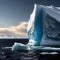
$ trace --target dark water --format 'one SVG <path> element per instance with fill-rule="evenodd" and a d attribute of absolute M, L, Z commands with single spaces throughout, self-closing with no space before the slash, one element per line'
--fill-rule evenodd
<path fill-rule="evenodd" d="M 37 51 L 28 51 L 28 52 L 13 52 L 9 50 L 4 50 L 4 51 L 0 52 L 0 60 L 48 60 L 49 59 L 49 60 L 57 60 L 58 59 L 59 60 L 60 59 L 60 54 L 41 54 L 42 52 L 37 52 Z M 50 53 L 52 53 L 50 52 Z M 47 53 L 47 52 L 46 52 Z M 59 58 L 59 59 L 58 59 Z"/>
<path fill-rule="evenodd" d="M 54 54 L 49 54 L 54 52 L 47 52 L 49 51 L 46 52 L 33 50 L 27 51 L 11 51 L 11 49 L 10 48 L 8 49 L 2 49 L 2 47 L 10 47 L 16 42 L 23 43 L 23 44 L 27 44 L 28 43 L 28 39 L 0 39 L 0 60 L 56 60 L 60 60 L 60 55 L 59 51 L 56 55 L 56 53 Z M 46 53 L 47 53 L 47 54 L 46 55 Z M 59 58 L 59 59 L 58 59 L 58 58 Z"/>
<path fill-rule="evenodd" d="M 4 38 L 6 39 L 0 39 L 0 47 L 10 47 L 11 46 L 16 42 L 24 44 L 27 44 L 29 40 L 26 38 L 27 39 L 20 38 L 22 39 L 13 38 L 15 39 L 9 38 L 11 39 Z"/>

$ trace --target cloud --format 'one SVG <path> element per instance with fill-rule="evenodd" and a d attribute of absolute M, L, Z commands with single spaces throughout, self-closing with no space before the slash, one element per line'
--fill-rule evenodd
<path fill-rule="evenodd" d="M 29 23 L 25 22 L 21 22 L 19 25 L 15 26 L 11 26 L 8 28 L 0 28 L 0 37 L 27 37 L 27 24 Z"/>

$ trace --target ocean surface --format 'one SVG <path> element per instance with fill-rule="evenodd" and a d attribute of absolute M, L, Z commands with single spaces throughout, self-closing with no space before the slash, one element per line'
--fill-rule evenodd
<path fill-rule="evenodd" d="M 41 51 L 36 50 L 32 50 L 22 51 L 12 51 L 11 48 L 8 48 L 4 49 L 4 47 L 12 47 L 12 45 L 16 42 L 20 43 L 27 44 L 29 40 L 27 39 L 0 39 L 0 60 L 49 60 L 47 59 L 52 60 L 58 60 L 56 59 L 60 58 L 60 52 L 54 52 L 56 51 L 51 52 L 53 51 L 47 51 L 49 50 L 45 51 L 41 50 Z"/>

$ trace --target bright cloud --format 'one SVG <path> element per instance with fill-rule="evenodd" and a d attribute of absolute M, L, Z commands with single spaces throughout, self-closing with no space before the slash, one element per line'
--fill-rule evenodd
<path fill-rule="evenodd" d="M 27 37 L 27 24 L 29 23 L 25 22 L 21 22 L 19 25 L 15 26 L 11 26 L 8 28 L 0 28 L 0 37 Z"/>

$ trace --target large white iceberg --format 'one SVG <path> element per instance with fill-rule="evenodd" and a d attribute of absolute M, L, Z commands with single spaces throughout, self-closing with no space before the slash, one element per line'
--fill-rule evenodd
<path fill-rule="evenodd" d="M 29 21 L 28 25 L 28 29 L 29 43 L 28 44 L 34 45 L 37 46 L 51 46 L 56 47 L 60 46 L 60 8 L 52 6 L 48 6 L 38 5 L 33 6 L 35 7 L 32 14 L 31 15 L 30 21 Z M 30 43 L 31 41 L 35 41 L 32 43 Z M 34 16 L 33 17 L 33 15 L 34 15 Z"/>
<path fill-rule="evenodd" d="M 27 32 L 28 32 L 29 41 L 27 45 L 24 45 L 19 43 L 15 43 L 12 48 L 12 50 L 19 50 L 17 49 L 21 50 L 22 48 L 22 50 L 31 49 L 36 49 L 34 48 L 39 49 L 41 50 L 42 48 L 43 50 L 45 46 L 45 50 L 46 48 L 50 49 L 46 46 L 49 46 L 51 50 L 52 49 L 54 48 L 51 48 L 51 46 L 56 47 L 57 45 L 57 47 L 60 46 L 60 7 L 48 6 L 39 5 L 35 4 L 34 7 L 34 9 L 30 17 L 28 24 Z M 56 48 L 54 49 L 58 50 Z M 41 47 L 42 45 L 43 47 Z M 39 47 L 40 45 L 40 48 Z M 59 49 L 60 51 L 60 48 Z"/>
<path fill-rule="evenodd" d="M 17 51 L 24 50 L 29 50 L 31 49 L 27 46 L 21 43 L 18 43 L 16 41 L 12 47 L 12 51 L 16 51 L 17 49 Z"/>

